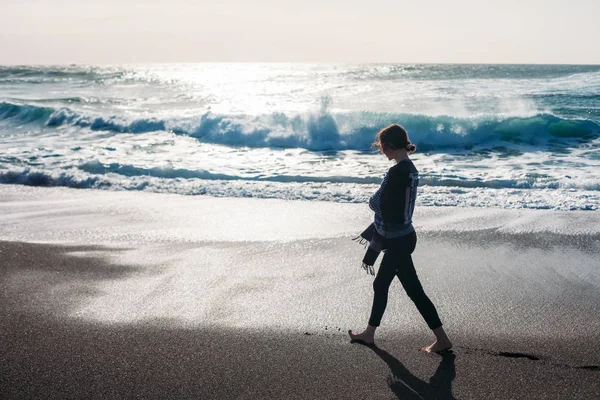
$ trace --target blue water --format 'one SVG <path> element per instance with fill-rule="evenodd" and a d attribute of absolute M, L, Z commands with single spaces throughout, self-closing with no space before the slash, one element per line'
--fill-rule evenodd
<path fill-rule="evenodd" d="M 598 210 L 600 203 L 600 66 L 538 65 L 433 65 L 171 64 L 167 65 L 0 67 L 0 183 L 181 193 L 187 195 L 238 196 L 352 202 L 364 202 L 373 191 L 390 164 L 370 146 L 377 131 L 392 122 L 404 125 L 419 151 L 412 157 L 421 173 L 420 204 L 573 210 Z"/>

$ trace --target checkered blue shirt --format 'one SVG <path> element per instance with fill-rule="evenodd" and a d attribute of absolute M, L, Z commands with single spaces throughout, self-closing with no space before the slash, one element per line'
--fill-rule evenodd
<path fill-rule="evenodd" d="M 417 188 L 419 183 L 418 172 L 410 162 L 411 165 L 402 165 L 402 173 L 396 170 L 390 169 L 383 179 L 380 187 L 376 193 L 369 199 L 369 207 L 375 213 L 374 220 L 374 224 L 377 231 L 380 235 L 386 238 L 392 238 L 399 237 L 415 231 L 412 222 L 412 216 L 415 204 L 417 193 Z M 394 200 L 397 204 L 398 210 L 403 213 L 397 220 L 385 222 L 383 216 L 382 205 L 384 193 L 384 189 L 388 183 L 390 170 L 395 173 L 392 177 L 393 185 L 403 185 L 395 188 Z M 396 189 L 400 189 L 403 193 L 401 196 Z M 399 177 L 398 173 L 402 174 Z M 404 176 L 405 172 L 408 175 Z"/>
<path fill-rule="evenodd" d="M 384 177 L 381 185 L 377 192 L 370 198 L 369 202 L 369 206 L 371 210 L 375 213 L 374 223 L 377 230 L 380 235 L 385 236 L 385 226 L 381 210 L 381 196 L 388 179 L 387 172 Z"/>

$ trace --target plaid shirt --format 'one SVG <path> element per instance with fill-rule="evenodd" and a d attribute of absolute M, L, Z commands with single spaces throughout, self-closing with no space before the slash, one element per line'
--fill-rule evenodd
<path fill-rule="evenodd" d="M 375 215 L 374 223 L 377 230 L 379 234 L 385 237 L 385 225 L 383 220 L 383 216 L 381 210 L 381 196 L 384 188 L 387 183 L 388 179 L 387 172 L 384 177 L 380 187 L 376 193 L 370 198 L 369 202 L 369 206 L 372 211 L 374 211 Z"/>

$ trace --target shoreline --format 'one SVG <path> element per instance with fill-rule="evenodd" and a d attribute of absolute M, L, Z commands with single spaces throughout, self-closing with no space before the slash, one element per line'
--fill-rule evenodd
<path fill-rule="evenodd" d="M 190 196 L 177 194 L 54 187 L 36 187 L 0 184 L 0 240 L 48 243 L 95 244 L 122 243 L 129 234 L 133 243 L 152 242 L 196 243 L 210 241 L 287 241 L 300 239 L 353 237 L 372 221 L 372 213 L 366 204 L 300 200 L 198 196 Z M 443 206 L 419 206 L 415 209 L 414 224 L 420 234 L 452 236 L 461 235 L 474 235 L 485 230 L 499 237 L 534 234 L 554 235 L 553 242 L 573 237 L 582 238 L 589 237 L 593 240 L 600 235 L 600 212 L 579 210 L 566 211 L 552 210 Z M 158 234 L 150 237 L 140 234 L 142 230 L 152 230 Z M 243 226 L 252 225 L 252 232 Z M 56 231 L 60 231 L 61 237 L 56 237 Z M 110 234 L 108 228 L 117 232 Z"/>
<path fill-rule="evenodd" d="M 600 244 L 598 214 L 433 208 L 417 213 L 419 242 L 413 257 L 422 283 L 437 308 L 455 345 L 452 359 L 420 353 L 416 350 L 434 339 L 398 282 L 394 282 L 377 341 L 380 351 L 349 343 L 346 330 L 363 328 L 370 307 L 372 278 L 359 269 L 364 249 L 349 239 L 370 220 L 363 206 L 238 199 L 189 199 L 174 195 L 131 194 L 27 188 L 7 193 L 0 184 L 0 319 L 7 322 L 0 325 L 0 391 L 10 398 L 34 397 L 113 398 L 140 396 L 147 398 L 388 398 L 458 398 L 462 399 L 597 398 L 600 394 L 600 347 L 600 271 L 596 262 Z M 247 218 L 241 226 L 238 220 L 220 222 L 230 213 Z"/>

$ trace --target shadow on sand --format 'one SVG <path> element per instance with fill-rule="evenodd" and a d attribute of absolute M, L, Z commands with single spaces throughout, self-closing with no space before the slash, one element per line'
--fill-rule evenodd
<path fill-rule="evenodd" d="M 456 357 L 452 351 L 446 352 L 441 354 L 441 361 L 434 375 L 426 382 L 413 375 L 400 361 L 384 350 L 376 346 L 366 346 L 373 350 L 388 366 L 392 375 L 388 379 L 388 384 L 393 393 L 400 399 L 433 399 L 446 400 L 455 399 L 452 393 L 452 382 L 456 375 L 455 365 L 454 361 Z"/>

